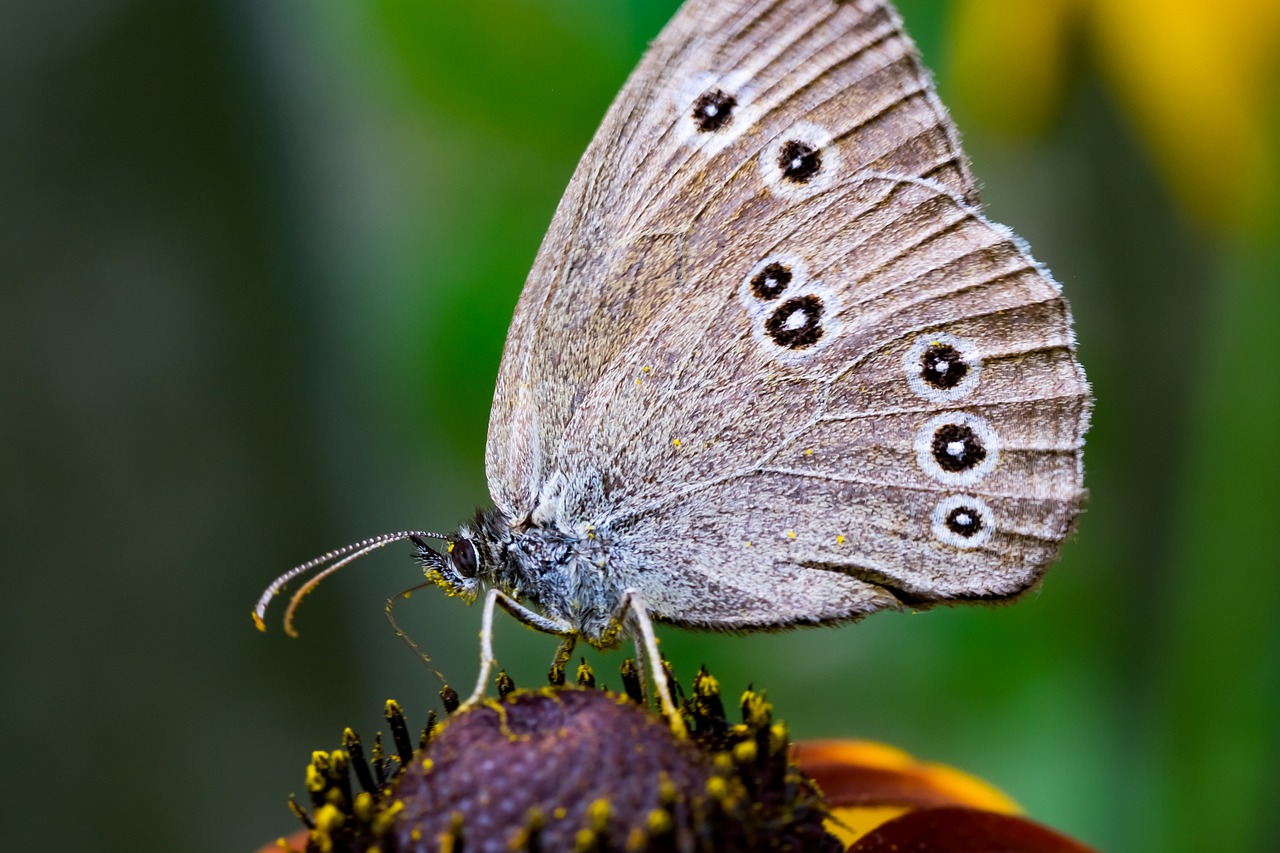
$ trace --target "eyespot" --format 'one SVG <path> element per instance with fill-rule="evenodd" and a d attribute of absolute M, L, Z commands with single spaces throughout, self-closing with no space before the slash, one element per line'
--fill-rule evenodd
<path fill-rule="evenodd" d="M 470 579 L 475 577 L 479 566 L 478 552 L 473 541 L 465 538 L 456 540 L 450 544 L 449 553 L 449 560 L 452 567 L 461 577 Z"/>
<path fill-rule="evenodd" d="M 761 152 L 760 165 L 763 180 L 771 191 L 785 196 L 806 197 L 829 187 L 837 176 L 840 160 L 839 151 L 829 130 L 810 123 L 800 123 L 787 130 Z"/>
<path fill-rule="evenodd" d="M 787 294 L 810 291 L 808 266 L 800 256 L 784 253 L 780 253 L 765 257 L 757 262 L 741 281 L 738 292 L 739 300 L 751 318 L 760 318 L 769 314 L 777 300 Z"/>
<path fill-rule="evenodd" d="M 953 473 L 971 470 L 983 462 L 987 455 L 984 443 L 970 426 L 952 423 L 946 423 L 935 431 L 932 441 L 932 454 L 934 459 L 942 469 Z"/>
<path fill-rule="evenodd" d="M 982 418 L 965 412 L 949 412 L 931 418 L 918 432 L 915 443 L 918 464 L 930 476 L 946 485 L 961 485 L 973 483 L 990 473 L 999 460 L 999 439 L 993 428 Z"/>
<path fill-rule="evenodd" d="M 924 381 L 935 388 L 948 389 L 955 387 L 968 372 L 968 368 L 958 351 L 950 345 L 935 343 L 923 353 L 921 361 L 921 376 Z"/>
<path fill-rule="evenodd" d="M 821 152 L 813 146 L 805 142 L 797 140 L 787 140 L 783 144 L 779 154 L 777 165 L 782 174 L 783 178 L 794 183 L 807 183 L 822 169 L 822 159 Z"/>
<path fill-rule="evenodd" d="M 715 88 L 704 93 L 695 101 L 692 116 L 699 132 L 707 133 L 719 130 L 732 121 L 734 110 L 738 103 L 736 98 L 719 88 Z"/>
<path fill-rule="evenodd" d="M 686 145 L 703 155 L 713 156 L 732 144 L 744 134 L 752 131 L 759 116 L 760 107 L 755 102 L 755 69 L 719 69 L 715 72 L 706 71 L 690 74 L 669 90 L 666 102 L 676 123 L 675 138 L 680 145 Z"/>
<path fill-rule="evenodd" d="M 801 350 L 812 346 L 820 340 L 824 333 L 822 322 L 824 307 L 822 300 L 815 295 L 810 294 L 790 298 L 777 307 L 765 322 L 765 332 L 776 344 L 794 350 Z"/>
<path fill-rule="evenodd" d="M 967 539 L 971 539 L 985 528 L 981 515 L 971 506 L 958 506 L 950 511 L 945 518 L 945 526 L 952 532 Z"/>
<path fill-rule="evenodd" d="M 989 542 L 995 530 L 995 519 L 991 508 L 980 498 L 967 495 L 955 495 L 942 500 L 931 513 L 931 526 L 934 536 L 945 544 L 964 549 L 973 549 Z"/>
<path fill-rule="evenodd" d="M 971 341 L 947 334 L 928 334 L 918 337 L 904 355 L 903 368 L 910 388 L 917 395 L 932 402 L 940 403 L 954 401 L 970 396 L 977 387 L 983 363 L 976 355 L 976 347 Z"/>
<path fill-rule="evenodd" d="M 752 294 L 762 300 L 772 300 L 780 296 L 793 279 L 791 267 L 784 263 L 775 261 L 768 264 L 762 269 L 749 279 Z"/>
<path fill-rule="evenodd" d="M 819 281 L 810 280 L 807 262 L 795 255 L 781 253 L 763 258 L 754 265 L 739 285 L 738 298 L 744 308 L 755 342 L 764 349 L 766 357 L 784 362 L 808 359 L 833 341 L 842 327 L 839 311 L 839 295 Z"/>

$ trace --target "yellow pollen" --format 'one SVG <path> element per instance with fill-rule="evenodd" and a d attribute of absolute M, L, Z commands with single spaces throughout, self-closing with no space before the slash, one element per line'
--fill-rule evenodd
<path fill-rule="evenodd" d="M 813 453 L 812 448 L 808 448 L 804 451 L 804 455 L 808 456 L 812 456 Z"/>
<path fill-rule="evenodd" d="M 681 443 L 680 439 L 676 438 L 675 438 L 671 441 L 673 441 L 673 445 L 678 448 L 681 447 Z"/>
<path fill-rule="evenodd" d="M 796 539 L 797 534 L 796 534 L 794 530 L 789 530 L 788 529 L 787 534 L 790 539 Z"/>
<path fill-rule="evenodd" d="M 844 544 L 846 538 L 841 534 L 837 534 L 836 541 L 837 545 Z"/>
<path fill-rule="evenodd" d="M 652 809 L 648 816 L 648 824 L 650 831 L 655 834 L 659 834 L 669 832 L 672 827 L 672 819 L 669 813 L 664 809 Z"/>

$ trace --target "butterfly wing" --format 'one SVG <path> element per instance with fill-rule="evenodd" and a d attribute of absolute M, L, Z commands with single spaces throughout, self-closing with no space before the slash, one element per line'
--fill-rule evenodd
<path fill-rule="evenodd" d="M 803 203 L 782 206 L 730 181 L 707 206 L 716 227 L 695 227 L 688 238 L 684 297 L 654 318 L 631 350 L 617 356 L 575 412 L 554 467 L 573 474 L 563 486 L 563 505 L 611 535 L 611 567 L 622 585 L 642 590 L 655 614 L 679 623 L 720 627 L 781 625 L 848 618 L 890 605 L 1015 596 L 1039 578 L 1073 524 L 1082 495 L 1081 452 L 1089 405 L 1087 383 L 1075 357 L 1069 312 L 1058 287 L 1012 234 L 934 182 L 863 171 L 839 178 Z M 748 184 L 760 176 L 744 171 L 735 180 Z"/>
<path fill-rule="evenodd" d="M 702 260 L 691 252 L 690 240 L 698 229 L 717 228 L 728 211 L 721 188 L 729 184 L 751 193 L 761 188 L 740 178 L 770 179 L 782 188 L 780 135 L 802 117 L 809 122 L 807 144 L 825 145 L 828 155 L 837 150 L 842 163 L 827 162 L 826 176 L 868 170 L 929 179 L 959 197 L 973 202 L 974 186 L 953 129 L 895 12 L 884 3 L 855 0 L 690 0 L 663 31 L 615 101 L 573 177 L 537 257 L 513 319 L 495 393 L 485 462 L 494 503 L 513 519 L 528 517 L 557 470 L 567 426 L 618 355 L 634 350 L 655 316 L 688 298 L 684 286 Z M 823 177 L 794 192 L 769 194 L 766 213 L 808 203 L 830 180 Z"/>
<path fill-rule="evenodd" d="M 492 497 L 508 516 L 596 531 L 607 541 L 609 570 L 620 585 L 639 589 L 655 614 L 677 623 L 721 627 L 781 625 L 847 618 L 899 603 L 1011 596 L 1038 579 L 1073 523 L 1082 493 L 1080 455 L 1089 402 L 1060 290 L 1011 233 L 983 218 L 953 130 L 892 10 L 880 3 L 803 0 L 695 2 L 674 18 L 619 97 L 573 179 L 517 308 L 495 399 L 487 457 Z"/>

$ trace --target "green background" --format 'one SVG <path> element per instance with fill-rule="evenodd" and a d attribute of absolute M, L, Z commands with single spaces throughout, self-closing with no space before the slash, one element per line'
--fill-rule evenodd
<path fill-rule="evenodd" d="M 384 625 L 383 600 L 419 579 L 405 548 L 392 547 L 327 583 L 301 612 L 299 641 L 253 631 L 247 611 L 275 574 L 327 548 L 387 530 L 451 528 L 487 500 L 482 455 L 493 382 L 511 309 L 559 196 L 611 97 L 676 4 L 673 0 L 547 0 L 165 3 L 147 0 L 15 5 L 0 42 L 0 433 L 6 612 L 0 622 L 4 773 L 0 841 L 4 850 L 248 850 L 296 827 L 284 804 L 314 748 L 332 748 L 347 723 L 371 735 L 390 695 L 423 720 L 437 686 Z M 849 627 L 740 638 L 663 631 L 664 647 L 685 679 L 704 661 L 733 696 L 750 683 L 765 688 L 796 735 L 877 738 L 997 783 L 1042 821 L 1114 851 L 1263 850 L 1279 837 L 1280 640 L 1277 476 L 1280 472 L 1280 233 L 1275 200 L 1243 227 L 1210 229 L 1176 205 L 1084 50 L 1075 50 L 1060 114 L 1035 138 L 1004 138 L 952 103 L 994 219 L 1013 224 L 1067 287 L 1097 405 L 1086 456 L 1091 497 L 1077 537 L 1040 589 L 1015 606 L 882 615 Z M 479 612 L 427 591 L 400 608 L 403 624 L 460 688 L 475 674 Z M 948 5 L 917 0 L 902 9 L 948 97 Z M 519 684 L 537 684 L 555 644 L 503 621 L 497 654 Z M 596 658 L 605 681 L 623 655 Z"/>

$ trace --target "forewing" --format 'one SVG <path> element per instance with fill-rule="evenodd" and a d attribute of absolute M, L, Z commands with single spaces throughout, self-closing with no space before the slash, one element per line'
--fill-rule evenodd
<path fill-rule="evenodd" d="M 599 481 L 592 495 L 566 494 L 565 504 L 615 535 L 613 570 L 625 585 L 642 589 L 658 614 L 672 621 L 721 627 L 777 625 L 845 618 L 903 601 L 921 607 L 941 600 L 1012 597 L 1038 579 L 1074 522 L 1082 495 L 1081 452 L 1089 405 L 1087 384 L 1075 354 L 1068 308 L 1058 287 L 1012 234 L 936 183 L 874 172 L 843 176 L 805 201 L 781 205 L 756 174 L 744 169 L 711 199 L 707 214 L 717 227 L 695 227 L 689 235 L 681 299 L 652 319 L 642 338 L 615 359 L 577 411 L 561 444 L 556 470 L 580 473 L 565 489 Z M 774 279 L 760 276 L 774 263 Z"/>
<path fill-rule="evenodd" d="M 530 513 L 554 469 L 567 425 L 613 361 L 638 346 L 657 316 L 688 299 L 687 282 L 706 279 L 707 260 L 700 255 L 746 197 L 726 202 L 725 186 L 754 196 L 766 180 L 780 189 L 767 195 L 761 213 L 768 217 L 797 206 L 807 210 L 840 177 L 867 170 L 924 178 L 971 202 L 975 189 L 951 126 L 894 11 L 882 3 L 857 0 L 690 0 L 663 31 L 615 101 L 577 169 L 540 250 L 513 319 L 495 393 L 486 457 L 491 494 L 499 508 L 515 519 Z M 828 154 L 824 175 L 791 192 L 782 173 L 787 141 L 823 146 Z M 799 128 L 797 140 L 785 135 Z"/>

